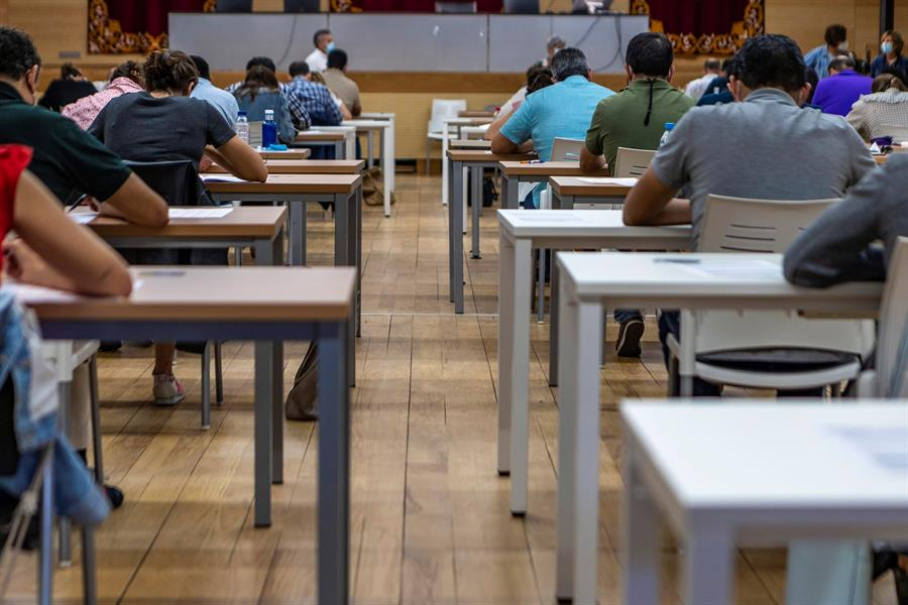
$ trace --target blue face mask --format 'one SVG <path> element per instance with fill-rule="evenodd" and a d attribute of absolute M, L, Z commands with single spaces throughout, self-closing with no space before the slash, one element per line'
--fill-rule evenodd
<path fill-rule="evenodd" d="M 326 53 L 329 53 L 335 50 L 336 46 L 333 40 L 327 44 L 326 49 Z"/>
<path fill-rule="evenodd" d="M 893 52 L 893 46 L 892 42 L 883 42 L 881 45 L 881 51 L 884 55 L 888 55 Z"/>

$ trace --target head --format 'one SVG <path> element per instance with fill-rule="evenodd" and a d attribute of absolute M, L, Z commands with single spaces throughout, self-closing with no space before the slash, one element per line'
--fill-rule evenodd
<path fill-rule="evenodd" d="M 849 55 L 838 55 L 829 64 L 829 72 L 831 75 L 835 75 L 847 70 L 854 70 L 856 64 L 854 59 Z"/>
<path fill-rule="evenodd" d="M 908 86 L 906 86 L 905 74 L 901 73 L 896 70 L 888 70 L 875 78 L 872 83 L 872 93 L 879 93 L 891 90 L 895 90 L 904 92 L 908 90 Z"/>
<path fill-rule="evenodd" d="M 671 43 L 666 36 L 660 33 L 644 32 L 633 37 L 627 47 L 625 70 L 629 81 L 639 78 L 671 80 L 674 73 L 674 57 Z"/>
<path fill-rule="evenodd" d="M 887 30 L 881 37 L 881 51 L 884 55 L 891 56 L 901 56 L 904 46 L 904 40 L 902 36 L 898 31 L 892 30 Z"/>
<path fill-rule="evenodd" d="M 133 61 L 126 61 L 113 69 L 110 76 L 110 82 L 119 78 L 128 78 L 140 86 L 144 87 L 145 83 L 143 71 L 143 67 L 140 63 Z"/>
<path fill-rule="evenodd" d="M 345 71 L 348 63 L 348 57 L 345 51 L 338 49 L 334 49 L 328 54 L 327 63 L 328 68 L 339 69 L 337 70 Z"/>
<path fill-rule="evenodd" d="M 567 46 L 564 40 L 559 36 L 556 35 L 549 38 L 546 45 L 549 64 L 551 64 L 553 57 Z"/>
<path fill-rule="evenodd" d="M 530 94 L 536 91 L 554 84 L 554 81 L 552 72 L 549 68 L 540 66 L 534 69 L 528 74 L 527 85 L 527 94 Z"/>
<path fill-rule="evenodd" d="M 722 63 L 718 59 L 713 58 L 707 59 L 704 63 L 704 74 L 707 75 L 713 74 L 714 75 L 718 75 L 722 70 Z"/>
<path fill-rule="evenodd" d="M 262 66 L 267 68 L 276 73 L 277 71 L 276 66 L 273 60 L 268 57 L 261 56 L 257 57 L 254 57 L 247 62 L 246 67 L 247 72 L 254 67 L 258 66 Z"/>
<path fill-rule="evenodd" d="M 745 99 L 751 91 L 767 88 L 779 89 L 791 95 L 797 104 L 802 105 L 809 94 L 809 87 L 806 83 L 806 66 L 798 45 L 789 37 L 782 35 L 762 35 L 748 39 L 735 57 L 741 63 L 736 67 L 740 72 L 733 81 L 729 77 L 729 88 L 736 99 L 741 100 Z"/>
<path fill-rule="evenodd" d="M 68 80 L 84 80 L 84 77 L 81 71 L 76 66 L 71 63 L 64 63 L 61 67 L 61 79 Z"/>
<path fill-rule="evenodd" d="M 41 65 L 41 59 L 30 37 L 23 31 L 13 27 L 0 26 L 0 80 L 14 87 L 27 103 L 34 104 L 38 101 L 36 95 Z"/>
<path fill-rule="evenodd" d="M 556 82 L 562 82 L 572 76 L 578 75 L 590 79 L 592 73 L 588 65 L 587 60 L 584 54 L 580 49 L 571 47 L 572 48 L 565 48 L 556 54 L 552 59 L 550 67 Z"/>
<path fill-rule="evenodd" d="M 313 45 L 318 49 L 327 54 L 334 48 L 334 39 L 330 30 L 326 29 L 319 29 L 313 36 Z"/>
<path fill-rule="evenodd" d="M 845 26 L 838 24 L 834 24 L 827 27 L 824 35 L 824 39 L 828 47 L 832 50 L 844 51 L 847 50 L 847 29 Z"/>
<path fill-rule="evenodd" d="M 163 50 L 154 52 L 149 55 L 144 65 L 145 89 L 150 92 L 165 92 L 175 96 L 189 96 L 197 83 L 199 75 L 195 64 L 188 55 L 180 51 Z"/>
<path fill-rule="evenodd" d="M 308 78 L 310 71 L 309 64 L 305 61 L 296 61 L 291 63 L 289 67 L 289 71 L 291 78 L 301 77 Z"/>
<path fill-rule="evenodd" d="M 207 61 L 203 57 L 196 55 L 191 55 L 190 57 L 195 65 L 199 73 L 199 77 L 210 81 L 210 67 Z"/>
<path fill-rule="evenodd" d="M 247 97 L 253 101 L 261 89 L 273 91 L 279 91 L 280 89 L 276 74 L 271 70 L 263 66 L 255 66 L 247 72 L 244 83 L 236 93 L 237 97 Z"/>

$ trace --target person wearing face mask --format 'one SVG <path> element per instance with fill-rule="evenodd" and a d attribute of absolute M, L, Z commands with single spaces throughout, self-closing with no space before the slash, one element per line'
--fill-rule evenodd
<path fill-rule="evenodd" d="M 875 78 L 888 70 L 894 69 L 901 72 L 908 72 L 908 59 L 902 56 L 902 52 L 904 47 L 904 40 L 901 34 L 897 31 L 891 30 L 887 30 L 881 37 L 880 55 L 872 62 L 871 69 L 871 76 Z"/>
<path fill-rule="evenodd" d="M 808 67 L 812 67 L 821 80 L 829 76 L 829 64 L 840 54 L 846 53 L 848 48 L 847 39 L 847 30 L 845 26 L 838 24 L 827 26 L 824 37 L 826 44 L 816 47 L 804 56 L 804 61 Z"/>
<path fill-rule="evenodd" d="M 324 72 L 328 67 L 328 54 L 335 49 L 335 45 L 333 36 L 330 30 L 324 29 L 320 29 L 313 35 L 313 44 L 316 48 L 306 57 L 306 62 L 312 72 Z"/>
<path fill-rule="evenodd" d="M 559 36 L 553 35 L 547 42 L 546 48 L 547 50 L 547 57 L 539 64 L 543 67 L 551 67 L 554 56 L 567 46 L 565 40 Z"/>

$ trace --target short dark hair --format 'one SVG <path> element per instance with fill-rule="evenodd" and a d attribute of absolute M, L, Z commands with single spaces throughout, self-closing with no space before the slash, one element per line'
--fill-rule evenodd
<path fill-rule="evenodd" d="M 714 58 L 709 58 L 704 63 L 704 68 L 706 71 L 717 72 L 721 70 L 722 64 L 718 59 Z"/>
<path fill-rule="evenodd" d="M 816 91 L 817 86 L 819 82 L 819 77 L 816 71 L 808 65 L 805 70 L 805 82 L 811 84 L 811 89 L 806 102 L 808 104 L 812 104 Z"/>
<path fill-rule="evenodd" d="M 185 91 L 191 83 L 197 82 L 199 73 L 191 58 L 182 51 L 174 51 L 164 50 L 154 52 L 149 55 L 144 65 L 145 86 L 147 91 Z"/>
<path fill-rule="evenodd" d="M 295 61 L 290 64 L 289 68 L 289 72 L 291 77 L 304 76 L 308 75 L 310 71 L 310 67 L 306 61 Z"/>
<path fill-rule="evenodd" d="M 318 29 L 313 36 L 313 46 L 318 47 L 321 37 L 326 35 L 330 35 L 331 31 L 328 29 Z"/>
<path fill-rule="evenodd" d="M 80 78 L 84 74 L 72 63 L 68 62 L 61 65 L 60 71 L 62 80 L 63 79 Z"/>
<path fill-rule="evenodd" d="M 135 61 L 130 60 L 122 63 L 112 70 L 110 77 L 110 82 L 119 78 L 127 78 L 144 88 L 144 82 L 143 66 Z"/>
<path fill-rule="evenodd" d="M 554 56 L 551 63 L 551 69 L 557 81 L 562 82 L 571 76 L 580 75 L 587 78 L 590 70 L 584 53 L 579 48 L 569 47 L 563 49 Z"/>
<path fill-rule="evenodd" d="M 546 67 L 540 67 L 533 72 L 528 79 L 526 89 L 528 95 L 536 91 L 554 84 L 553 76 L 551 70 Z"/>
<path fill-rule="evenodd" d="M 838 55 L 829 63 L 828 70 L 840 72 L 847 69 L 853 69 L 856 64 L 855 60 L 849 55 Z"/>
<path fill-rule="evenodd" d="M 800 48 L 789 36 L 770 34 L 749 38 L 738 53 L 741 62 L 739 79 L 751 90 L 762 88 L 780 88 L 790 93 L 800 90 L 805 82 L 806 66 Z"/>
<path fill-rule="evenodd" d="M 247 62 L 246 67 L 247 72 L 254 67 L 258 66 L 262 66 L 267 68 L 276 73 L 277 70 L 274 62 L 271 58 L 262 56 L 258 56 L 252 58 Z"/>
<path fill-rule="evenodd" d="M 674 57 L 671 43 L 664 34 L 652 32 L 644 32 L 633 37 L 627 47 L 626 59 L 627 63 L 636 75 L 643 75 L 653 77 L 667 77 L 674 62 Z"/>
<path fill-rule="evenodd" d="M 41 59 L 34 44 L 28 34 L 17 28 L 4 26 L 0 26 L 0 74 L 14 81 L 18 81 L 31 69 L 36 65 L 41 66 Z"/>
<path fill-rule="evenodd" d="M 195 65 L 199 73 L 199 77 L 210 80 L 210 67 L 207 61 L 203 57 L 196 55 L 191 55 L 190 57 Z"/>
<path fill-rule="evenodd" d="M 833 24 L 826 28 L 824 36 L 825 42 L 830 46 L 837 46 L 847 40 L 847 29 L 844 25 L 838 24 Z"/>
<path fill-rule="evenodd" d="M 338 49 L 334 49 L 328 54 L 327 61 L 327 68 L 333 68 L 342 70 L 346 68 L 348 61 L 348 57 L 345 51 Z"/>

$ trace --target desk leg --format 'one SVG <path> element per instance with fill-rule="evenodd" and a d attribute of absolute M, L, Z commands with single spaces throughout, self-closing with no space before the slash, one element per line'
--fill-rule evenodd
<path fill-rule="evenodd" d="M 82 562 L 83 584 L 83 603 L 86 605 L 96 605 L 98 600 L 97 593 L 96 558 L 96 552 L 94 538 L 94 527 L 82 526 L 81 530 L 82 540 Z"/>
<path fill-rule="evenodd" d="M 320 327 L 319 348 L 318 388 L 320 396 L 319 415 L 318 496 L 318 603 L 345 605 L 348 601 L 349 524 L 350 420 L 350 404 L 346 366 L 346 323 L 331 324 Z"/>
<path fill-rule="evenodd" d="M 59 517 L 58 520 L 58 565 L 62 568 L 69 568 L 72 564 L 72 523 L 68 517 Z M 58 392 L 59 404 L 57 417 L 58 425 L 62 431 L 66 432 L 69 422 L 68 418 L 71 410 L 71 382 L 67 381 L 62 381 L 58 383 Z"/>
<path fill-rule="evenodd" d="M 393 145 L 393 138 L 387 132 L 388 128 L 382 128 L 380 132 L 381 160 L 384 185 L 384 213 L 385 217 L 391 217 L 391 197 L 395 187 L 394 178 L 395 165 L 393 150 L 389 149 L 390 145 Z"/>
<path fill-rule="evenodd" d="M 478 166 L 473 166 L 470 170 L 470 176 L 472 204 L 472 239 L 471 258 L 476 259 L 481 259 L 480 242 L 480 223 L 482 211 L 482 182 L 484 171 L 482 167 Z"/>
<path fill-rule="evenodd" d="M 333 199 L 334 207 L 334 218 L 335 228 L 334 241 L 335 247 L 334 262 L 335 266 L 346 266 L 350 264 L 348 259 L 349 245 L 349 240 L 353 234 L 349 231 L 350 221 L 350 210 L 349 206 L 351 199 L 347 194 L 336 194 Z"/>
<path fill-rule="evenodd" d="M 623 475 L 625 486 L 623 493 L 622 517 L 623 533 L 622 537 L 623 589 L 623 605 L 657 605 L 659 601 L 659 577 L 661 546 L 661 520 L 654 502 L 643 484 L 642 477 L 636 465 L 635 453 L 636 443 L 626 438 L 623 459 Z"/>
<path fill-rule="evenodd" d="M 509 311 L 503 311 L 512 316 L 510 328 L 512 340 L 510 344 L 511 354 L 510 364 L 504 368 L 509 375 L 510 384 L 511 440 L 510 460 L 511 466 L 511 488 L 510 503 L 511 513 L 516 516 L 525 516 L 528 506 L 528 464 L 529 402 L 529 354 L 530 338 L 528 318 L 531 312 L 530 291 L 532 276 L 532 243 L 527 240 L 518 240 L 514 246 L 514 260 L 512 265 L 514 273 L 513 304 Z"/>
<path fill-rule="evenodd" d="M 374 142 L 374 131 L 370 130 L 367 133 L 367 144 L 368 148 L 367 153 L 367 165 L 368 169 L 373 168 L 374 164 L 373 146 Z"/>
<path fill-rule="evenodd" d="M 556 596 L 558 600 L 571 600 L 573 596 L 573 571 L 575 556 L 573 545 L 574 535 L 574 512 L 568 501 L 568 497 L 574 491 L 575 473 L 575 448 L 568 446 L 573 442 L 576 423 L 577 391 L 578 386 L 571 380 L 567 380 L 558 390 L 559 415 L 559 430 L 558 485 L 556 561 Z M 560 361 L 568 368 L 574 367 L 577 354 L 572 348 L 578 344 L 571 341 L 569 336 L 578 332 L 577 319 L 577 304 L 568 300 L 565 285 L 559 284 L 559 295 L 563 303 L 559 309 L 561 327 L 559 352 L 563 357 Z"/>
<path fill-rule="evenodd" d="M 449 171 L 453 169 L 453 166 L 449 164 L 447 157 L 448 145 L 448 128 L 446 123 L 442 130 L 442 148 L 441 152 L 442 162 L 442 205 L 448 205 L 451 194 L 451 187 L 447 186 L 449 182 Z M 430 174 L 429 167 L 427 166 L 426 174 Z"/>
<path fill-rule="evenodd" d="M 506 179 L 507 185 L 506 196 L 503 196 L 507 209 L 518 209 L 519 205 L 519 179 L 515 177 L 510 177 Z"/>
<path fill-rule="evenodd" d="M 549 357 L 549 386 L 553 387 L 558 386 L 558 380 L 559 362 L 558 357 L 560 341 L 559 340 L 559 328 L 560 324 L 559 309 L 560 301 L 559 278 L 559 270 L 557 266 L 556 259 L 557 251 L 553 250 L 552 253 L 550 295 L 550 339 L 549 346 L 550 350 Z"/>
<path fill-rule="evenodd" d="M 38 605 L 51 605 L 53 598 L 53 532 L 52 523 L 54 506 L 53 485 L 54 479 L 53 452 L 51 448 L 47 453 L 48 458 L 45 463 L 42 480 L 41 493 L 41 506 L 39 510 L 41 529 L 39 559 L 37 567 L 38 573 Z"/>
<path fill-rule="evenodd" d="M 362 215 L 363 195 L 361 184 L 356 191 L 356 198 L 354 206 L 354 227 L 356 235 L 354 239 L 355 246 L 354 255 L 357 273 L 356 278 L 356 328 L 355 333 L 357 338 L 361 336 L 362 294 L 362 288 L 361 284 L 362 278 Z"/>
<path fill-rule="evenodd" d="M 500 476 L 510 475 L 510 449 L 512 390 L 512 376 L 508 369 L 513 365 L 513 335 L 516 312 L 514 300 L 514 279 L 515 245 L 501 231 L 499 238 L 499 287 L 498 300 L 499 308 L 498 363 L 498 434 L 497 469 Z"/>
<path fill-rule="evenodd" d="M 708 603 L 725 604 L 733 602 L 734 592 L 734 549 L 730 534 L 719 527 L 705 527 L 701 525 L 690 529 L 686 544 L 686 562 L 684 572 L 684 593 L 686 603 Z"/>
<path fill-rule="evenodd" d="M 335 152 L 335 159 L 347 159 L 346 152 L 346 136 L 345 139 L 334 144 Z"/>
<path fill-rule="evenodd" d="M 383 147 L 386 151 L 389 163 L 389 172 L 385 177 L 385 181 L 388 185 L 391 192 L 396 192 L 396 159 L 395 136 L 395 120 L 390 118 L 388 127 L 383 131 L 385 136 L 385 142 Z"/>
<path fill-rule="evenodd" d="M 293 200 L 288 202 L 290 213 L 290 231 L 289 236 L 290 260 L 292 266 L 306 266 L 306 214 L 307 202 L 304 200 Z"/>
<path fill-rule="evenodd" d="M 454 272 L 454 235 L 453 204 L 446 204 L 448 212 L 447 222 L 448 230 L 449 256 L 449 300 L 453 303 L 455 299 Z M 446 169 L 445 171 L 446 175 L 442 181 L 447 185 L 445 190 L 454 189 L 454 184 L 453 169 L 449 169 L 448 164 L 450 160 L 444 158 L 442 162 Z"/>
<path fill-rule="evenodd" d="M 452 280 L 454 291 L 455 314 L 464 314 L 464 265 L 463 242 L 463 225 L 464 215 L 463 196 L 464 186 L 462 162 L 452 162 L 453 182 L 450 205 L 453 209 L 452 213 L 453 225 L 452 231 L 453 243 L 453 255 L 451 260 Z"/>
<path fill-rule="evenodd" d="M 271 527 L 271 492 L 273 452 L 273 378 L 274 356 L 272 341 L 255 341 L 255 391 L 254 414 L 255 480 L 255 527 Z"/>
<path fill-rule="evenodd" d="M 466 166 L 462 166 L 461 173 L 461 181 L 463 184 L 461 191 L 462 191 L 462 198 L 460 203 L 460 207 L 462 210 L 462 231 L 461 235 L 465 235 L 467 233 L 468 211 L 468 191 L 471 186 L 470 175 L 470 169 Z"/>

